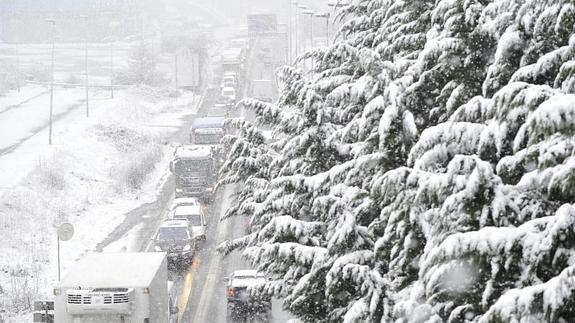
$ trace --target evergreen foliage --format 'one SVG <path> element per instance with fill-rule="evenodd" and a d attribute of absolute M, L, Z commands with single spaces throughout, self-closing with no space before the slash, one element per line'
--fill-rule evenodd
<path fill-rule="evenodd" d="M 244 249 L 244 256 L 271 279 L 257 291 L 283 298 L 284 307 L 306 322 L 565 322 L 574 317 L 575 233 L 575 7 L 571 1 L 515 0 L 356 0 L 339 9 L 338 18 L 344 21 L 336 44 L 305 54 L 315 60 L 314 70 L 307 73 L 289 66 L 280 70 L 281 96 L 273 105 L 246 99 L 242 104 L 258 113 L 256 124 L 245 123 L 239 136 L 227 138 L 231 150 L 221 175 L 222 183 L 243 182 L 237 203 L 225 216 L 249 216 L 251 229 L 247 236 L 222 244 L 222 251 Z M 276 141 L 266 143 L 259 128 L 271 125 Z"/>

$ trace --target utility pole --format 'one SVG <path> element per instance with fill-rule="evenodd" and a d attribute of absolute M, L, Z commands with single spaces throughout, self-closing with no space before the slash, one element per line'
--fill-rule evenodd
<path fill-rule="evenodd" d="M 299 9 L 298 11 L 296 8 L 296 15 L 298 23 L 297 29 L 298 28 L 299 29 L 300 15 Z M 297 8 L 302 10 L 302 11 L 307 9 L 308 8 L 304 5 L 298 5 Z M 305 52 L 305 37 L 302 35 L 301 37 L 304 41 L 301 49 Z M 296 31 L 296 42 L 299 42 L 299 30 L 297 30 Z M 306 23 L 305 22 L 302 17 L 302 23 Z M 296 52 L 299 52 L 297 48 L 296 47 Z M 298 57 L 299 55 L 299 53 L 295 53 L 297 54 Z"/>
<path fill-rule="evenodd" d="M 88 64 L 88 20 L 86 15 L 82 15 L 79 17 L 85 19 L 85 90 L 86 112 L 86 116 L 88 119 L 89 115 L 89 88 L 88 90 L 89 85 Z"/>
<path fill-rule="evenodd" d="M 295 48 L 294 55 L 296 57 L 292 57 L 293 61 L 294 60 L 298 57 L 299 53 L 299 29 L 298 31 L 299 25 L 299 15 L 298 10 L 299 6 L 297 1 L 293 1 L 292 3 L 295 7 L 295 20 L 294 25 L 295 37 L 294 50 Z"/>
<path fill-rule="evenodd" d="M 54 85 L 54 61 L 55 39 L 55 25 L 56 21 L 53 19 L 46 19 L 46 23 L 47 22 L 52 24 L 52 35 L 51 58 L 51 78 L 50 97 L 49 120 L 49 145 L 52 145 L 52 134 L 53 112 L 53 107 Z"/>
<path fill-rule="evenodd" d="M 21 89 L 21 80 L 22 76 L 21 67 L 20 48 L 17 44 L 16 53 L 16 62 L 17 76 L 16 80 L 17 84 L 17 89 L 19 93 Z"/>
<path fill-rule="evenodd" d="M 292 1 L 290 0 L 288 0 L 288 16 L 287 23 L 288 29 L 287 33 L 288 41 L 288 58 L 287 56 L 288 63 L 291 63 L 291 51 L 292 39 L 291 35 L 292 31 L 291 30 L 292 26 L 292 22 L 291 20 L 292 16 L 291 13 L 292 5 Z"/>
<path fill-rule="evenodd" d="M 176 92 L 178 89 L 178 54 L 177 49 L 174 56 L 175 69 L 174 78 L 175 82 L 175 86 Z"/>
<path fill-rule="evenodd" d="M 112 40 L 110 43 L 110 86 L 111 98 L 114 99 L 114 44 Z"/>
<path fill-rule="evenodd" d="M 110 22 L 109 26 L 110 30 L 110 38 L 109 36 L 110 44 L 110 85 L 111 99 L 114 99 L 114 38 L 115 34 L 114 32 L 119 25 L 119 23 L 115 21 L 111 22 Z"/>
<path fill-rule="evenodd" d="M 314 47 L 313 40 L 314 35 L 313 34 L 313 22 L 314 12 L 315 11 L 307 9 L 309 10 L 304 10 L 303 13 L 305 15 L 309 15 L 310 19 L 310 44 L 309 50 L 311 51 L 313 48 Z M 309 66 L 310 72 L 313 68 L 313 58 L 311 58 L 310 61 L 310 68 Z M 304 63 L 304 67 L 306 65 L 308 65 Z"/>

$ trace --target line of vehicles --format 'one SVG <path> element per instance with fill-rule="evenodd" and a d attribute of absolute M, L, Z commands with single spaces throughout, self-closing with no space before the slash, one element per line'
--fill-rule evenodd
<path fill-rule="evenodd" d="M 163 217 L 161 224 L 152 239 L 151 252 L 131 253 L 96 253 L 88 255 L 76 263 L 54 289 L 54 321 L 60 323 L 91 322 L 117 322 L 172 323 L 177 322 L 179 309 L 174 304 L 168 275 L 173 269 L 177 272 L 189 268 L 199 247 L 207 237 L 208 221 L 218 221 L 218 219 L 208 219 L 207 205 L 213 201 L 218 173 L 224 157 L 222 138 L 229 132 L 225 120 L 233 113 L 238 94 L 241 88 L 241 79 L 248 46 L 246 41 L 234 40 L 234 46 L 222 53 L 222 79 L 219 98 L 211 110 L 210 116 L 198 116 L 190 126 L 189 143 L 176 147 L 170 166 L 175 183 L 174 199 Z M 239 270 L 231 273 L 226 280 L 227 322 L 269 321 L 271 310 L 271 299 L 253 297 L 249 290 L 251 286 L 265 281 L 265 277 L 253 270 Z"/>

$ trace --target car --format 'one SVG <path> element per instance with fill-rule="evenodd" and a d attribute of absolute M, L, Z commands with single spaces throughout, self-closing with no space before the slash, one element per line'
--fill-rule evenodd
<path fill-rule="evenodd" d="M 170 211 L 174 210 L 177 206 L 201 206 L 201 203 L 199 199 L 194 197 L 182 197 L 180 198 L 175 198 L 171 204 L 169 210 Z"/>
<path fill-rule="evenodd" d="M 230 277 L 225 279 L 227 282 L 226 290 L 227 306 L 227 322 L 240 322 L 249 321 L 257 319 L 261 321 L 269 321 L 271 318 L 271 298 L 265 296 L 259 297 L 251 294 L 249 288 L 258 284 L 262 284 L 266 282 L 265 276 L 255 270 L 237 270 L 231 273 Z"/>
<path fill-rule="evenodd" d="M 236 88 L 236 82 L 234 77 L 230 76 L 225 76 L 227 77 L 224 77 L 221 83 L 220 87 L 222 88 L 227 87 L 231 87 Z"/>
<path fill-rule="evenodd" d="M 204 213 L 201 204 L 198 203 L 194 204 L 187 203 L 183 203 L 174 207 L 170 215 L 171 219 L 176 220 L 183 220 L 187 221 L 190 231 L 192 239 L 199 240 L 206 240 L 206 233 L 207 225 Z"/>
<path fill-rule="evenodd" d="M 229 85 L 235 88 L 237 84 L 237 81 L 235 76 L 233 75 L 224 75 L 223 79 L 222 80 L 222 84 L 231 84 Z"/>
<path fill-rule="evenodd" d="M 238 74 L 236 72 L 232 72 L 228 71 L 223 74 L 223 78 L 230 77 L 228 78 L 233 78 L 235 83 L 237 83 L 238 79 Z"/>
<path fill-rule="evenodd" d="M 162 222 L 154 239 L 154 250 L 157 252 L 166 252 L 167 254 L 169 264 L 180 265 L 190 264 L 192 261 L 196 250 L 195 239 L 192 238 L 189 227 L 188 221 L 179 219 L 180 220 L 166 220 Z"/>
<path fill-rule="evenodd" d="M 225 102 L 226 100 L 225 101 L 224 99 L 224 103 L 215 103 L 212 110 L 214 114 L 219 115 L 223 115 L 227 117 L 229 117 L 232 109 L 233 109 L 234 105 L 230 103 Z"/>
<path fill-rule="evenodd" d="M 226 99 L 226 102 L 231 103 L 235 103 L 236 99 L 236 90 L 232 87 L 224 87 L 223 89 L 222 87 L 221 96 L 222 98 Z"/>

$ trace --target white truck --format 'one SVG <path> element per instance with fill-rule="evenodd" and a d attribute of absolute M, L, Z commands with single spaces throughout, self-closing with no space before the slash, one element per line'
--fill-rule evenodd
<path fill-rule="evenodd" d="M 132 322 L 157 323 L 173 322 L 178 309 L 172 306 L 168 292 L 168 277 L 166 253 L 93 253 L 86 256 L 75 264 L 54 289 L 54 306 L 55 322 L 62 323 L 88 322 L 94 323 Z"/>

